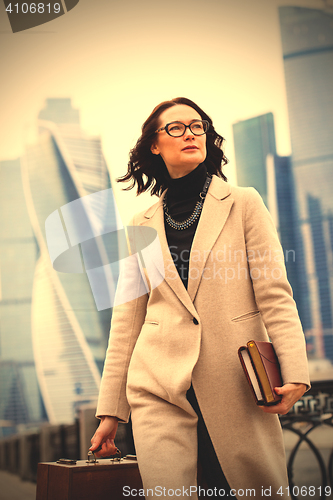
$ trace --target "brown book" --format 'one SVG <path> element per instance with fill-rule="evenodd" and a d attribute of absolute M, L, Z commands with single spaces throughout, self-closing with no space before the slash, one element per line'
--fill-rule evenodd
<path fill-rule="evenodd" d="M 246 346 L 239 347 L 238 354 L 246 376 L 257 404 L 258 405 L 270 406 L 280 402 L 282 397 L 277 395 L 274 391 L 274 387 L 281 387 L 283 384 L 278 360 L 271 342 L 259 341 L 250 340 Z"/>

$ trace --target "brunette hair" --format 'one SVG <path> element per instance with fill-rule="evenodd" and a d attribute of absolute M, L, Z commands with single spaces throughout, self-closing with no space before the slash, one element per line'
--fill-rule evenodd
<path fill-rule="evenodd" d="M 227 177 L 223 174 L 222 167 L 229 162 L 222 149 L 224 138 L 215 131 L 211 118 L 196 104 L 192 101 L 183 97 L 179 97 L 168 101 L 165 101 L 156 106 L 142 126 L 142 133 L 135 146 L 130 152 L 130 156 L 127 173 L 122 177 L 118 178 L 117 182 L 133 181 L 131 185 L 123 189 L 126 190 L 132 189 L 137 183 L 137 195 L 138 195 L 150 189 L 152 195 L 160 196 L 167 186 L 168 172 L 165 163 L 160 155 L 155 155 L 151 152 L 151 148 L 156 136 L 156 131 L 159 125 L 158 120 L 162 112 L 173 106 L 181 104 L 189 106 L 196 110 L 203 120 L 207 120 L 210 124 L 207 133 L 206 145 L 207 153 L 205 163 L 208 173 L 217 175 L 227 181 Z"/>

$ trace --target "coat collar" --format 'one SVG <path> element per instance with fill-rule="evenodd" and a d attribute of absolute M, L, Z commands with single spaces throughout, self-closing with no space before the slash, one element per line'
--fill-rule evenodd
<path fill-rule="evenodd" d="M 147 225 L 153 228 L 157 231 L 162 251 L 165 269 L 165 280 L 183 303 L 193 315 L 195 312 L 193 304 L 202 276 L 207 258 L 227 219 L 234 200 L 231 196 L 231 188 L 226 182 L 214 175 L 213 175 L 204 204 L 192 245 L 189 267 L 189 271 L 188 290 L 186 290 L 181 280 L 175 267 L 168 247 L 164 225 L 163 199 L 165 195 L 166 189 L 162 194 L 158 202 L 148 209 L 137 223 L 140 225 Z M 194 256 L 200 255 L 199 259 Z"/>
<path fill-rule="evenodd" d="M 208 193 L 218 200 L 222 200 L 229 196 L 231 192 L 231 189 L 229 184 L 216 176 L 217 175 L 212 175 L 212 181 L 209 187 Z M 144 212 L 143 216 L 148 219 L 152 218 L 161 206 L 163 209 L 163 200 L 167 190 L 164 190 L 158 202 L 153 205 Z"/>

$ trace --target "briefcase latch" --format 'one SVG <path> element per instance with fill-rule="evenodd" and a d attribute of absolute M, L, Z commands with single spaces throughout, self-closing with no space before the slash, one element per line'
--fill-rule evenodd
<path fill-rule="evenodd" d="M 113 462 L 120 462 L 122 460 L 121 451 L 117 448 L 116 447 L 116 452 L 115 456 L 110 459 Z"/>
<path fill-rule="evenodd" d="M 97 458 L 96 460 L 95 454 L 91 451 L 88 452 L 88 456 L 86 462 L 87 463 L 98 463 Z"/>

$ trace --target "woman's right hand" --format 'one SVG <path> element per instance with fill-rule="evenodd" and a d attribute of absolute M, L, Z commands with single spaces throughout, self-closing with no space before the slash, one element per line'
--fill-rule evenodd
<path fill-rule="evenodd" d="M 88 449 L 93 452 L 101 445 L 101 450 L 94 454 L 99 457 L 114 455 L 116 453 L 117 449 L 114 443 L 114 440 L 116 433 L 118 425 L 118 420 L 116 417 L 106 416 L 102 416 L 101 421 L 98 428 L 93 436 L 91 440 L 92 446 Z"/>

